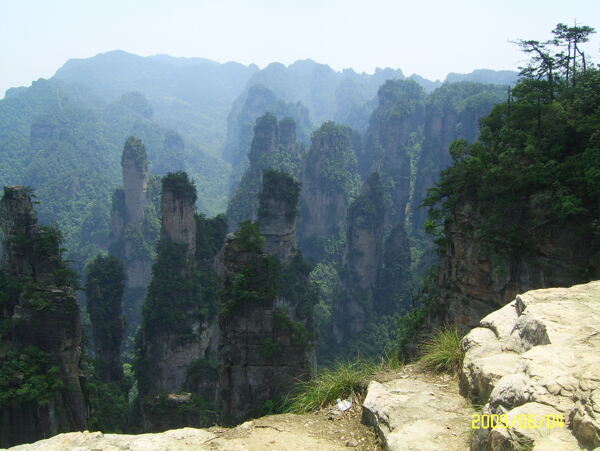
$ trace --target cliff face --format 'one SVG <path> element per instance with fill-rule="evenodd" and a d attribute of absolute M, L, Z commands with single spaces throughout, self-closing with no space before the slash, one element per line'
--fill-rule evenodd
<path fill-rule="evenodd" d="M 228 236 L 219 259 L 220 276 L 222 285 L 221 310 L 219 325 L 221 334 L 219 352 L 219 383 L 221 410 L 225 417 L 234 422 L 259 414 L 268 402 L 277 402 L 287 395 L 295 382 L 310 377 L 314 373 L 315 357 L 312 330 L 312 311 L 315 300 L 308 278 L 309 268 L 305 265 L 293 246 L 295 239 L 294 227 L 299 186 L 289 175 L 269 170 L 264 177 L 259 210 L 259 227 L 246 221 L 237 232 Z M 268 233 L 262 238 L 259 228 Z"/>
<path fill-rule="evenodd" d="M 260 233 L 265 239 L 264 249 L 266 253 L 276 256 L 282 263 L 287 263 L 297 254 L 296 243 L 296 207 L 300 188 L 299 184 L 284 173 L 268 170 L 263 175 L 263 184 L 259 197 L 258 220 Z"/>
<path fill-rule="evenodd" d="M 348 215 L 347 244 L 344 256 L 344 267 L 341 290 L 341 296 L 334 306 L 334 335 L 336 342 L 340 344 L 349 338 L 357 335 L 362 332 L 366 323 L 373 314 L 375 289 L 382 260 L 383 246 L 382 240 L 385 214 L 384 193 L 378 173 L 373 173 L 364 184 L 361 193 L 350 207 Z"/>
<path fill-rule="evenodd" d="M 195 207 L 195 198 L 176 191 L 176 187 L 165 186 L 163 183 L 163 190 L 161 198 L 161 216 L 162 220 L 161 239 L 166 239 L 171 242 L 178 243 L 185 245 L 188 259 L 191 265 L 195 254 L 196 240 L 196 225 L 194 217 Z"/>
<path fill-rule="evenodd" d="M 149 282 L 152 262 L 152 252 L 156 233 L 148 225 L 157 220 L 149 189 L 148 163 L 145 147 L 139 139 L 130 136 L 125 143 L 121 161 L 122 165 L 123 188 L 118 188 L 113 195 L 111 214 L 111 230 L 109 250 L 111 254 L 120 259 L 124 266 L 126 276 L 124 298 L 124 305 L 125 317 L 128 324 L 129 333 L 133 334 L 140 322 L 141 316 L 141 309 Z"/>
<path fill-rule="evenodd" d="M 481 215 L 471 203 L 464 203 L 456 208 L 452 219 L 446 226 L 447 244 L 441 259 L 437 283 L 442 290 L 439 297 L 450 320 L 465 325 L 473 325 L 490 312 L 503 306 L 518 294 L 532 289 L 568 286 L 578 283 L 586 282 L 589 278 L 581 269 L 589 266 L 593 251 L 589 244 L 594 238 L 590 235 L 573 233 L 573 230 L 550 224 L 538 228 L 530 241 L 527 252 L 517 256 L 503 256 L 488 243 L 482 240 L 475 231 L 481 220 Z"/>
<path fill-rule="evenodd" d="M 0 205 L 0 224 L 2 231 L 2 264 L 0 280 L 2 296 L 0 316 L 3 326 L 0 332 L 0 391 L 3 395 L 0 404 L 0 446 L 7 446 L 42 438 L 62 432 L 86 428 L 88 414 L 87 401 L 82 388 L 81 347 L 82 329 L 78 305 L 70 284 L 71 277 L 60 257 L 60 234 L 57 230 L 37 225 L 29 192 L 24 186 L 6 187 Z"/>
<path fill-rule="evenodd" d="M 479 119 L 486 116 L 494 106 L 507 98 L 505 88 L 497 86 L 468 82 L 462 82 L 442 85 L 427 98 L 424 121 L 422 149 L 416 167 L 416 179 L 414 191 L 414 200 L 412 204 L 412 233 L 422 235 L 427 214 L 426 208 L 418 208 L 427 195 L 427 189 L 433 187 L 438 180 L 440 172 L 453 164 L 449 151 L 450 146 L 454 140 L 463 139 L 473 143 L 479 137 Z"/>
<path fill-rule="evenodd" d="M 439 250 L 442 254 L 437 281 L 440 292 L 436 297 L 441 307 L 442 321 L 448 319 L 463 324 L 474 324 L 483 316 L 507 303 L 518 293 L 533 289 L 572 285 L 596 279 L 600 273 L 600 245 L 597 228 L 599 213 L 598 170 L 600 159 L 599 119 L 593 112 L 599 106 L 598 97 L 589 98 L 590 92 L 597 92 L 600 75 L 596 71 L 583 74 L 577 86 L 565 85 L 532 111 L 529 96 L 536 92 L 528 80 L 514 88 L 511 102 L 497 105 L 488 116 L 482 119 L 479 141 L 471 144 L 458 140 L 451 146 L 452 166 L 442 173 L 440 180 L 428 198 L 428 204 L 433 206 L 430 225 L 439 224 Z"/>
<path fill-rule="evenodd" d="M 161 430 L 176 426 L 205 424 L 208 420 L 205 403 L 214 403 L 217 391 L 216 384 L 215 353 L 218 342 L 218 330 L 215 316 L 217 304 L 214 272 L 212 268 L 212 261 L 223 239 L 225 228 L 224 218 L 208 220 L 194 214 L 196 195 L 195 188 L 184 172 L 169 174 L 163 178 L 161 202 L 162 226 L 157 258 L 153 266 L 152 277 L 145 303 L 143 319 L 137 343 L 139 357 L 135 366 L 142 406 L 144 425 L 145 430 Z M 196 231 L 200 228 L 205 235 L 200 236 Z M 175 393 L 186 392 L 182 397 Z"/>
<path fill-rule="evenodd" d="M 327 238 L 337 238 L 345 229 L 347 209 L 351 200 L 356 194 L 360 185 L 360 179 L 358 175 L 356 157 L 353 151 L 351 136 L 351 130 L 347 127 L 337 125 L 332 122 L 326 122 L 313 135 L 310 149 L 305 158 L 302 173 L 302 184 L 303 188 L 300 199 L 300 211 L 298 228 L 299 234 L 299 246 L 305 256 L 311 260 L 321 260 L 325 254 L 324 245 Z"/>
<path fill-rule="evenodd" d="M 403 310 L 407 310 L 412 307 L 411 278 L 411 258 L 408 237 L 405 231 L 404 224 L 397 224 L 390 232 L 384 244 L 383 263 L 379 271 L 376 286 L 375 299 L 375 309 L 380 314 L 387 314 Z"/>
<path fill-rule="evenodd" d="M 379 172 L 383 184 L 391 200 L 386 219 L 388 224 L 394 224 L 404 221 L 406 206 L 410 198 L 410 175 L 411 165 L 409 151 L 424 120 L 424 110 L 425 94 L 418 84 L 411 80 L 395 80 L 386 82 L 378 91 L 378 106 L 371 116 L 365 147 L 366 152 L 359 155 L 361 174 L 365 177 L 375 171 Z"/>

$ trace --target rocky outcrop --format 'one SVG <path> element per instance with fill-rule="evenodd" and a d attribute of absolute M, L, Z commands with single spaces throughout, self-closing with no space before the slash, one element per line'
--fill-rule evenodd
<path fill-rule="evenodd" d="M 129 335 L 133 335 L 141 320 L 141 310 L 149 282 L 152 263 L 152 252 L 156 234 L 147 226 L 155 219 L 156 211 L 151 207 L 147 154 L 142 141 L 134 137 L 129 137 L 125 143 L 121 160 L 123 183 L 123 188 L 116 189 L 113 195 L 111 214 L 111 228 L 109 250 L 110 254 L 118 258 L 123 264 L 126 276 L 123 306 Z"/>
<path fill-rule="evenodd" d="M 278 170 L 283 170 L 297 177 L 300 169 L 300 158 L 303 147 L 296 142 L 296 126 L 294 120 L 290 118 L 285 118 L 279 121 L 272 113 L 266 113 L 257 119 L 251 146 L 248 156 L 249 164 L 244 173 L 240 183 L 230 201 L 227 212 L 227 216 L 230 230 L 235 230 L 240 222 L 247 220 L 256 220 L 256 215 L 258 204 L 258 196 L 261 186 L 263 172 L 270 168 Z"/>
<path fill-rule="evenodd" d="M 412 450 L 435 451 L 439 450 L 460 451 L 468 449 L 468 439 L 473 409 L 466 400 L 459 395 L 452 379 L 448 377 L 419 373 L 414 366 L 406 366 L 395 375 L 393 380 L 381 383 L 376 381 L 370 381 L 362 409 L 362 423 L 372 426 L 381 439 L 383 449 L 393 451 L 408 451 Z"/>
<path fill-rule="evenodd" d="M 143 210 L 145 205 L 148 183 L 148 166 L 145 148 L 140 140 L 130 136 L 125 143 L 121 161 L 123 173 L 123 185 L 126 216 L 125 222 L 129 224 L 137 224 L 141 223 L 143 216 Z"/>
<path fill-rule="evenodd" d="M 465 356 L 460 378 L 462 393 L 476 403 L 485 404 L 483 414 L 506 415 L 503 419 L 513 427 L 479 428 L 473 438 L 472 449 L 490 450 L 519 449 L 533 446 L 537 449 L 592 449 L 600 446 L 600 411 L 599 407 L 600 385 L 597 372 L 600 367 L 600 281 L 572 287 L 536 290 L 516 296 L 514 301 L 485 317 L 462 341 Z M 521 421 L 524 414 L 529 421 Z"/>
<path fill-rule="evenodd" d="M 360 181 L 357 170 L 357 163 L 352 144 L 351 130 L 347 127 L 337 125 L 332 122 L 326 122 L 313 134 L 310 149 L 305 158 L 302 173 L 302 190 L 300 200 L 300 211 L 298 228 L 299 236 L 299 246 L 306 258 L 316 262 L 325 256 L 324 246 L 327 239 L 339 239 L 339 235 L 345 231 L 348 205 L 359 189 Z"/>
<path fill-rule="evenodd" d="M 286 103 L 277 98 L 271 90 L 260 84 L 252 84 L 244 94 L 237 99 L 232 108 L 228 118 L 227 133 L 227 139 L 223 149 L 223 154 L 226 160 L 231 162 L 233 167 L 238 169 L 237 181 L 235 177 L 235 168 L 232 176 L 233 188 L 237 186 L 238 181 L 246 166 L 245 161 L 250 151 L 253 137 L 253 128 L 258 118 L 269 112 L 278 117 L 290 117 L 299 128 L 298 133 L 299 140 L 305 142 L 309 139 L 307 134 L 311 127 L 308 110 L 300 103 Z"/>
<path fill-rule="evenodd" d="M 161 239 L 174 243 L 185 245 L 187 257 L 190 265 L 194 264 L 196 245 L 196 238 L 195 205 L 196 198 L 195 189 L 190 188 L 186 173 L 178 172 L 166 177 L 163 180 L 161 199 Z"/>
<path fill-rule="evenodd" d="M 245 221 L 236 233 L 228 235 L 218 262 L 219 273 L 222 285 L 221 294 L 219 365 L 219 383 L 221 410 L 225 418 L 237 422 L 260 413 L 268 403 L 277 402 L 287 395 L 296 382 L 309 378 L 314 374 L 315 360 L 312 313 L 315 300 L 308 278 L 309 269 L 293 246 L 295 239 L 294 226 L 299 185 L 288 175 L 274 171 L 266 171 L 260 197 L 259 226 Z M 268 233 L 264 238 L 258 230 L 263 230 Z"/>
<path fill-rule="evenodd" d="M 28 188 L 22 186 L 4 187 L 4 194 L 0 203 L 1 250 L 0 289 L 2 296 L 0 314 L 0 393 L 0 446 L 8 446 L 86 427 L 88 412 L 87 402 L 82 385 L 84 378 L 82 368 L 82 328 L 79 309 L 71 284 L 74 277 L 61 259 L 60 232 L 50 227 L 38 226 Z"/>
<path fill-rule="evenodd" d="M 136 364 L 136 373 L 142 405 L 145 430 L 153 431 L 193 424 L 201 425 L 214 420 L 206 415 L 208 403 L 214 403 L 216 394 L 216 372 L 213 362 L 218 339 L 218 331 L 215 316 L 217 306 L 216 295 L 210 288 L 214 283 L 210 260 L 216 252 L 211 250 L 206 241 L 212 237 L 198 237 L 197 232 L 198 223 L 202 223 L 207 229 L 207 220 L 194 214 L 196 195 L 195 186 L 183 172 L 169 174 L 163 178 L 161 203 L 162 226 L 157 258 L 152 271 L 152 277 L 144 307 L 144 313 L 138 341 L 138 360 Z M 213 231 L 217 240 L 222 240 L 222 232 Z M 200 253 L 204 259 L 198 259 Z"/>
<path fill-rule="evenodd" d="M 511 301 L 517 294 L 533 289 L 572 285 L 589 281 L 589 276 L 579 268 L 588 268 L 592 259 L 593 248 L 589 246 L 592 236 L 575 233 L 571 230 L 555 224 L 541 224 L 527 242 L 528 248 L 517 255 L 502 255 L 497 248 L 482 239 L 475 231 L 483 219 L 472 203 L 466 202 L 455 206 L 452 218 L 446 225 L 447 240 L 441 260 L 437 283 L 440 290 L 439 300 L 443 312 L 451 321 L 464 325 L 474 325 L 484 316 Z M 527 214 L 535 219 L 536 212 L 532 208 Z"/>
<path fill-rule="evenodd" d="M 259 194 L 258 221 L 260 233 L 265 239 L 264 249 L 266 253 L 276 256 L 282 263 L 288 263 L 297 254 L 296 243 L 296 229 L 297 203 L 301 185 L 285 173 L 273 170 L 269 170 L 263 173 L 262 189 Z"/>

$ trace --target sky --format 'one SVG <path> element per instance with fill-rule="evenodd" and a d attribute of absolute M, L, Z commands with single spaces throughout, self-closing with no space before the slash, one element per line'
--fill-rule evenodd
<path fill-rule="evenodd" d="M 309 58 L 329 65 L 338 70 L 345 68 L 371 73 L 378 67 L 400 68 L 406 75 L 416 73 L 430 79 L 444 79 L 448 72 L 466 73 L 478 68 L 515 69 L 526 60 L 511 41 L 521 38 L 541 40 L 551 38 L 550 32 L 559 22 L 589 25 L 600 31 L 600 0 L 443 0 L 241 0 L 0 0 L 2 23 L 0 27 L 0 99 L 8 87 L 29 86 L 33 80 L 51 77 L 68 59 L 92 57 L 96 54 L 118 49 L 144 56 L 163 54 L 182 57 L 202 57 L 221 62 L 236 61 L 245 64 L 255 63 L 261 68 L 274 61 L 290 64 L 296 60 Z M 587 54 L 600 64 L 600 39 L 597 33 L 587 46 Z"/>

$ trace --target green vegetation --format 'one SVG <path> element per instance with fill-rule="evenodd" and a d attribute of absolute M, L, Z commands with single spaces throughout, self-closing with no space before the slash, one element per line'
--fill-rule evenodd
<path fill-rule="evenodd" d="M 579 237 L 587 237 L 591 258 L 586 268 L 582 268 L 581 280 L 591 278 L 600 271 L 599 251 L 600 245 L 594 220 L 600 215 L 599 193 L 600 147 L 597 130 L 600 125 L 600 70 L 589 68 L 572 73 L 575 69 L 560 64 L 555 60 L 552 75 L 549 68 L 543 69 L 540 78 L 533 77 L 531 70 L 525 70 L 521 81 L 512 91 L 510 102 L 499 105 L 481 122 L 480 140 L 470 145 L 463 141 L 454 142 L 450 150 L 454 165 L 442 173 L 441 181 L 430 192 L 425 204 L 431 206 L 428 224 L 430 230 L 438 234 L 440 246 L 448 237 L 442 233 L 442 223 L 453 220 L 453 214 L 470 203 L 477 213 L 478 221 L 471 225 L 476 236 L 490 248 L 491 252 L 511 261 L 534 252 L 532 235 L 548 227 L 570 228 Z M 541 63 L 533 60 L 532 65 Z"/>
<path fill-rule="evenodd" d="M 337 125 L 333 122 L 329 121 L 322 124 L 313 134 L 311 138 L 311 149 L 307 158 L 307 166 L 312 165 L 323 158 L 319 153 L 326 152 L 326 156 L 320 169 L 318 176 L 326 185 L 328 189 L 345 193 L 348 198 L 352 199 L 358 192 L 360 185 L 360 178 L 356 172 L 357 162 L 352 145 L 352 130 L 348 127 Z"/>
<path fill-rule="evenodd" d="M 305 413 L 318 410 L 332 403 L 337 399 L 345 399 L 351 396 L 357 396 L 365 392 L 370 377 L 375 373 L 375 365 L 365 361 L 355 361 L 351 362 L 338 362 L 331 368 L 322 370 L 314 379 L 298 384 L 295 391 L 287 399 L 287 411 L 294 413 Z"/>
<path fill-rule="evenodd" d="M 369 230 L 374 232 L 379 230 L 383 225 L 383 221 L 385 216 L 385 194 L 378 172 L 373 172 L 364 183 L 362 191 L 351 204 L 348 210 L 348 221 L 355 227 L 365 228 L 366 225 Z M 356 219 L 361 217 L 361 220 Z"/>
<path fill-rule="evenodd" d="M 191 338 L 192 331 L 189 325 L 192 320 L 199 317 L 205 318 L 216 311 L 216 305 L 203 302 L 202 289 L 198 272 L 190 268 L 187 259 L 187 247 L 185 243 L 173 243 L 164 238 L 159 244 L 157 258 L 152 268 L 152 276 L 143 310 L 143 328 L 145 333 L 155 337 L 170 334 L 175 334 Z"/>
<path fill-rule="evenodd" d="M 387 80 L 379 89 L 377 94 L 380 100 L 379 106 L 372 115 L 372 120 L 381 121 L 385 121 L 396 120 L 414 114 L 418 109 L 422 107 L 425 95 L 424 91 L 418 83 L 409 79 L 403 80 Z"/>
<path fill-rule="evenodd" d="M 213 264 L 213 260 L 222 247 L 226 232 L 226 221 L 223 215 L 208 219 L 202 214 L 195 214 L 196 236 L 196 254 L 190 260 L 186 243 L 171 242 L 165 235 L 160 239 L 157 249 L 157 256 L 152 268 L 152 276 L 143 307 L 141 328 L 136 337 L 134 367 L 140 393 L 144 396 L 148 393 L 151 376 L 156 369 L 153 355 L 148 354 L 146 344 L 150 340 L 156 340 L 166 336 L 176 337 L 178 344 L 183 345 L 199 338 L 194 330 L 193 325 L 209 320 L 217 314 L 219 302 L 219 282 Z M 178 196 L 190 198 L 195 194 L 194 186 L 184 172 L 168 174 L 163 180 L 163 190 L 175 190 Z M 194 368 L 189 376 L 193 378 Z"/>
<path fill-rule="evenodd" d="M 35 346 L 29 346 L 19 351 L 11 351 L 0 360 L 0 408 L 12 407 L 30 403 L 39 404 L 44 404 L 65 386 L 60 377 L 59 367 L 52 362 L 48 353 Z"/>
<path fill-rule="evenodd" d="M 288 207 L 287 211 L 288 215 L 288 220 L 293 220 L 297 212 L 296 204 L 297 205 L 301 187 L 300 183 L 293 179 L 288 173 L 271 169 L 269 169 L 263 172 L 263 177 L 262 188 L 258 195 L 259 203 L 258 215 L 263 218 L 268 217 L 271 211 L 272 207 L 266 203 L 266 199 L 271 199 L 285 203 Z M 291 206 L 294 208 L 289 208 Z"/>
<path fill-rule="evenodd" d="M 78 278 L 76 273 L 70 269 L 62 259 L 62 254 L 64 250 L 61 246 L 62 236 L 59 230 L 53 227 L 36 225 L 28 230 L 28 234 L 17 234 L 11 238 L 12 253 L 21 254 L 23 261 L 20 275 L 13 273 L 7 268 L 0 269 L 0 304 L 10 311 L 20 302 L 38 312 L 49 310 L 55 311 L 59 310 L 64 311 L 73 307 L 60 301 L 55 291 L 57 289 L 69 291 L 78 288 Z M 16 321 L 9 316 L 3 320 L 0 329 L 0 335 L 5 334 L 12 330 Z M 5 188 L 3 196 L 11 196 L 10 191 Z"/>
<path fill-rule="evenodd" d="M 123 266 L 117 258 L 100 254 L 88 265 L 85 290 L 87 299 L 87 309 L 91 321 L 96 361 L 95 366 L 100 380 L 105 381 L 121 380 L 123 375 L 120 363 L 120 356 L 124 334 L 124 326 L 122 310 L 122 303 L 125 281 L 125 275 Z"/>
<path fill-rule="evenodd" d="M 400 361 L 410 361 L 417 353 L 417 347 L 416 340 L 420 331 L 422 330 L 426 316 L 427 310 L 424 306 L 421 306 L 413 309 L 403 314 L 398 320 L 396 325 L 397 331 L 397 347 L 398 357 Z"/>
<path fill-rule="evenodd" d="M 221 295 L 221 316 L 226 317 L 238 309 L 244 309 L 246 304 L 252 305 L 257 303 L 272 302 L 278 294 L 280 289 L 280 264 L 276 258 L 270 255 L 262 253 L 262 246 L 264 239 L 260 234 L 257 225 L 247 221 L 240 224 L 240 228 L 236 235 L 233 251 L 240 250 L 249 254 L 247 258 L 233 277 L 233 279 L 225 282 Z"/>
<path fill-rule="evenodd" d="M 433 332 L 429 338 L 421 344 L 421 356 L 418 363 L 425 369 L 437 372 L 444 372 L 456 374 L 461 370 L 464 354 L 461 348 L 460 343 L 464 335 L 456 326 L 449 326 L 447 325 Z"/>
<path fill-rule="evenodd" d="M 227 232 L 227 221 L 225 215 L 221 214 L 213 218 L 208 218 L 204 215 L 200 213 L 195 215 L 196 223 L 196 257 L 198 261 L 203 262 L 213 258 L 218 253 L 222 246 Z"/>
<path fill-rule="evenodd" d="M 313 283 L 310 277 L 312 267 L 302 258 L 301 254 L 297 254 L 290 262 L 283 266 L 279 278 L 280 293 L 287 301 L 296 306 L 296 315 L 299 320 L 304 321 L 309 321 L 307 325 L 312 329 L 313 313 L 314 307 L 318 301 L 318 288 Z"/>
<path fill-rule="evenodd" d="M 187 369 L 186 378 L 186 386 L 191 387 L 209 381 L 214 381 L 217 379 L 218 363 L 214 360 L 203 358 L 198 358 L 191 362 Z"/>
<path fill-rule="evenodd" d="M 98 87 L 86 81 L 82 85 L 56 79 L 35 81 L 32 86 L 0 100 L 0 139 L 2 150 L 0 157 L 0 182 L 4 185 L 29 185 L 35 188 L 39 202 L 39 219 L 42 224 L 56 224 L 63 233 L 69 259 L 73 260 L 76 271 L 81 274 L 92 256 L 107 246 L 110 223 L 110 201 L 113 187 L 121 183 L 121 155 L 124 141 L 133 134 L 145 144 L 151 169 L 161 168 L 163 160 L 169 158 L 164 149 L 164 136 L 168 132 L 149 117 L 148 109 L 142 105 L 148 102 L 139 95 L 127 94 L 120 98 L 121 92 L 112 94 L 103 101 L 91 93 Z M 205 213 L 216 214 L 225 208 L 227 179 L 230 169 L 226 164 L 193 146 L 187 146 L 185 162 L 191 172 L 200 182 L 198 189 L 201 207 Z M 140 142 L 128 140 L 131 150 L 141 154 Z"/>
<path fill-rule="evenodd" d="M 113 381 L 109 382 L 101 380 L 97 377 L 96 370 L 92 367 L 88 367 L 87 372 L 86 388 L 92 409 L 92 413 L 88 423 L 89 430 L 97 430 L 106 433 L 129 433 L 128 422 L 130 411 L 127 395 L 127 390 L 131 385 L 126 383 Z M 97 360 L 94 365 L 98 364 Z"/>
<path fill-rule="evenodd" d="M 121 164 L 122 166 L 127 159 L 132 159 L 136 165 L 138 167 L 144 170 L 147 170 L 148 166 L 146 150 L 142 140 L 131 135 L 125 142 L 123 154 L 122 155 Z"/>
<path fill-rule="evenodd" d="M 246 252 L 260 252 L 262 251 L 265 239 L 260 233 L 257 225 L 247 220 L 239 224 L 239 228 L 235 235 L 237 239 L 234 245 L 234 249 Z"/>
<path fill-rule="evenodd" d="M 380 356 L 378 361 L 361 359 L 350 361 L 338 361 L 326 368 L 321 368 L 314 379 L 297 384 L 292 392 L 283 402 L 282 411 L 293 413 L 305 413 L 319 410 L 333 403 L 338 399 L 346 399 L 350 397 L 361 397 L 365 392 L 369 382 L 380 375 L 399 370 L 401 363 L 395 358 L 385 354 Z"/>
<path fill-rule="evenodd" d="M 163 192 L 170 192 L 174 194 L 176 198 L 185 198 L 189 199 L 193 202 L 195 202 L 197 198 L 197 193 L 195 183 L 189 178 L 187 173 L 183 171 L 176 171 L 178 172 L 169 173 L 163 177 L 162 184 L 162 188 Z"/>
<path fill-rule="evenodd" d="M 275 309 L 273 316 L 273 326 L 275 335 L 280 336 L 288 333 L 290 337 L 290 344 L 293 346 L 299 346 L 305 348 L 309 346 L 313 342 L 314 338 L 313 333 L 300 321 L 295 321 L 290 319 L 286 312 L 281 309 Z M 307 307 L 311 307 L 310 303 Z M 309 318 L 301 318 L 305 320 Z"/>

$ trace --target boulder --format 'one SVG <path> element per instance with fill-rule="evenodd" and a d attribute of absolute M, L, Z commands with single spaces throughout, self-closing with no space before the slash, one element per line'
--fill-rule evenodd
<path fill-rule="evenodd" d="M 460 378 L 461 393 L 476 403 L 485 404 L 484 413 L 508 416 L 509 420 L 519 415 L 533 416 L 538 424 L 534 427 L 497 428 L 474 433 L 472 449 L 498 450 L 515 449 L 524 446 L 533 446 L 537 449 L 592 449 L 600 446 L 600 281 L 570 287 L 534 290 L 516 297 L 514 301 L 487 316 L 461 342 L 465 355 Z M 564 419 L 564 425 L 557 426 L 549 422 L 548 414 Z"/>

